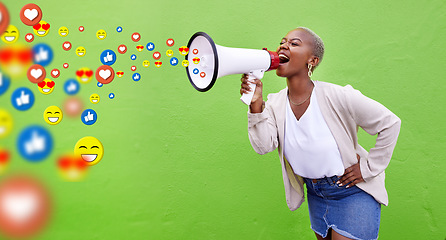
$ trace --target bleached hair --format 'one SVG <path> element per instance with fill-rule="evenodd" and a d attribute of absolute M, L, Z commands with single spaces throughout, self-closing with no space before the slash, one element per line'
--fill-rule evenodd
<path fill-rule="evenodd" d="M 324 44 L 322 40 L 318 35 L 308 28 L 304 27 L 299 27 L 296 29 L 302 29 L 304 30 L 312 36 L 313 40 L 312 45 L 313 43 L 313 54 L 320 59 L 318 65 L 320 64 L 323 58 L 324 52 Z M 313 66 L 316 67 L 318 66 Z"/>

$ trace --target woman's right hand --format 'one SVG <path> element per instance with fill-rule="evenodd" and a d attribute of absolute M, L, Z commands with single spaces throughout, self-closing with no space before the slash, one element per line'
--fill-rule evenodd
<path fill-rule="evenodd" d="M 251 101 L 250 107 L 251 109 L 251 113 L 258 113 L 262 112 L 263 99 L 262 95 L 263 87 L 261 80 L 257 79 L 255 79 L 253 83 L 256 84 L 255 92 Z M 247 74 L 243 74 L 241 80 L 241 85 L 240 94 L 248 93 L 252 90 L 250 86 L 250 82 L 248 80 L 248 76 Z"/>

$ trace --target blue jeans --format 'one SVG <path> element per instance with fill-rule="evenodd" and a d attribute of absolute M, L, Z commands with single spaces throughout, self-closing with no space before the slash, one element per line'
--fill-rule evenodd
<path fill-rule="evenodd" d="M 353 239 L 364 239 L 369 240 L 378 238 L 380 220 L 381 206 L 373 197 L 356 186 L 346 188 L 346 185 L 339 187 L 336 183 L 340 178 L 336 176 L 313 180 L 304 178 L 307 188 L 307 194 L 311 226 L 312 230 L 323 237 L 327 236 L 329 228 L 346 237 Z"/>

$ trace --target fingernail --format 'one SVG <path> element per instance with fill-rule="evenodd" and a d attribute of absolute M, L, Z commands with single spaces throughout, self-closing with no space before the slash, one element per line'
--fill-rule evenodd
<path fill-rule="evenodd" d="M 337 181 L 336 184 L 340 184 L 340 181 Z"/>
<path fill-rule="evenodd" d="M 346 188 L 349 188 L 349 186 L 346 186 Z"/>
<path fill-rule="evenodd" d="M 344 185 L 341 183 L 339 183 L 339 186 L 342 187 Z"/>

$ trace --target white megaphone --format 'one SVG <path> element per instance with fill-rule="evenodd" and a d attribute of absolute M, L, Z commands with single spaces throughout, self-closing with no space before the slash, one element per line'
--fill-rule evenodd
<path fill-rule="evenodd" d="M 212 88 L 217 78 L 233 74 L 248 74 L 250 81 L 257 79 L 262 79 L 265 71 L 277 69 L 279 65 L 280 61 L 277 53 L 265 49 L 259 50 L 236 48 L 225 47 L 215 44 L 211 37 L 207 34 L 203 32 L 196 32 L 191 38 L 188 43 L 189 52 L 185 59 L 189 61 L 189 65 L 186 69 L 190 82 L 196 90 L 203 92 L 207 91 Z M 252 91 L 242 95 L 241 99 L 243 103 L 250 105 L 256 86 L 255 84 L 250 84 Z"/>

